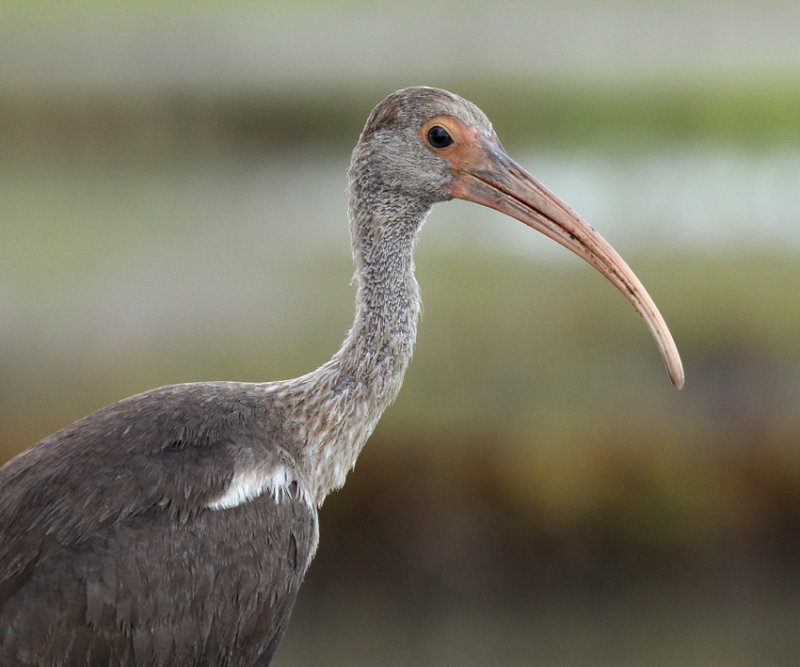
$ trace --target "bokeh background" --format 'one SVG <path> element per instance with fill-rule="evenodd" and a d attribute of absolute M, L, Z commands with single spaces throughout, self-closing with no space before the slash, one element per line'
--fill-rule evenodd
<path fill-rule="evenodd" d="M 670 386 L 651 338 L 626 301 L 583 262 L 510 219 L 462 201 L 436 207 L 422 233 L 416 258 L 425 307 L 416 353 L 399 399 L 384 417 L 343 490 L 328 498 L 321 515 L 321 545 L 274 665 L 791 665 L 800 662 L 800 54 L 800 4 L 786 1 L 424 2 L 9 2 L 0 4 L 0 455 L 3 461 L 51 431 L 109 402 L 160 384 L 211 379 L 267 380 L 298 375 L 320 364 L 336 350 L 351 321 L 353 294 L 345 209 L 348 155 L 371 107 L 394 88 L 421 83 L 450 88 L 485 109 L 510 154 L 586 217 L 629 260 L 659 305 L 682 351 L 688 379 L 682 393 Z"/>

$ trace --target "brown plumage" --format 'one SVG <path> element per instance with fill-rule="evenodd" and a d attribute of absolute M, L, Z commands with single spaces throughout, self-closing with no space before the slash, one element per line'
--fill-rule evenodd
<path fill-rule="evenodd" d="M 319 369 L 299 378 L 263 384 L 225 382 L 193 383 L 155 389 L 108 406 L 54 433 L 0 468 L 0 665 L 57 665 L 172 664 L 267 665 L 286 627 L 300 584 L 318 544 L 317 509 L 329 492 L 341 486 L 380 416 L 396 396 L 412 354 L 420 303 L 411 254 L 420 227 L 433 204 L 456 196 L 496 208 L 549 235 L 598 268 L 637 307 L 656 338 L 674 384 L 684 382 L 679 357 L 662 318 L 634 274 L 599 235 L 505 155 L 488 120 L 476 106 L 449 92 L 428 88 L 408 88 L 390 95 L 372 111 L 353 154 L 350 170 L 350 220 L 357 285 L 355 323 L 339 351 Z"/>

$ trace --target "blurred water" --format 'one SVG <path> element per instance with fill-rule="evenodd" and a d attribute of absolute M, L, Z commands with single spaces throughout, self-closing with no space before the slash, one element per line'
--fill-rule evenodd
<path fill-rule="evenodd" d="M 165 333 L 228 332 L 240 326 L 254 326 L 265 335 L 289 331 L 324 304 L 340 304 L 342 331 L 349 321 L 349 244 L 346 220 L 346 156 L 311 153 L 282 154 L 269 158 L 75 166 L 66 163 L 4 165 L 0 193 L 3 210 L 0 220 L 0 336 L 5 342 L 27 340 L 33 330 L 44 344 L 84 344 L 88 337 L 114 347 L 126 340 L 144 341 Z M 800 252 L 800 187 L 800 150 L 793 148 L 756 152 L 730 147 L 674 146 L 638 154 L 605 152 L 509 150 L 529 170 L 581 214 L 629 259 L 635 255 L 725 253 L 734 255 Z M 423 264 L 441 254 L 482 257 L 523 256 L 533 262 L 555 262 L 580 267 L 580 262 L 567 251 L 515 221 L 482 207 L 458 201 L 436 206 L 422 233 L 416 256 Z M 333 266 L 340 267 L 332 279 L 319 273 Z"/>
<path fill-rule="evenodd" d="M 139 310 L 140 320 L 155 325 L 176 309 L 191 321 L 199 299 L 214 301 L 224 317 L 249 313 L 254 299 L 292 290 L 291 280 L 303 280 L 302 267 L 321 255 L 347 263 L 349 254 L 346 218 L 346 172 L 348 155 L 297 154 L 268 158 L 140 165 L 123 163 L 81 167 L 55 163 L 34 166 L 4 165 L 0 196 L 3 202 L 0 310 L 6 328 L 18 310 L 52 297 L 58 305 L 67 296 L 73 307 L 95 309 L 109 327 L 118 319 L 129 327 L 131 308 Z M 759 152 L 731 147 L 674 146 L 640 154 L 604 152 L 509 150 L 523 165 L 581 214 L 625 255 L 662 252 L 799 253 L 800 149 L 790 148 Z M 578 262 L 570 254 L 517 222 L 484 208 L 459 201 L 436 206 L 424 229 L 418 251 L 421 257 L 440 253 L 521 254 L 535 261 Z"/>

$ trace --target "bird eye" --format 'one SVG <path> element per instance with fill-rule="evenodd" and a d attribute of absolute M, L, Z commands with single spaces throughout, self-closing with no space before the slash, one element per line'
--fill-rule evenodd
<path fill-rule="evenodd" d="M 437 125 L 430 128 L 427 134 L 428 143 L 435 149 L 441 149 L 445 148 L 453 143 L 453 140 L 449 133 L 442 127 Z"/>

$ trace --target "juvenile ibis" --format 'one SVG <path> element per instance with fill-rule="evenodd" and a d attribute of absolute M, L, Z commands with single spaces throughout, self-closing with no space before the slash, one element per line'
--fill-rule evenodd
<path fill-rule="evenodd" d="M 415 86 L 392 93 L 373 109 L 356 145 L 349 170 L 349 217 L 357 285 L 354 323 L 339 350 L 321 367 L 301 377 L 265 383 L 203 382 L 160 387 L 111 404 L 57 431 L 0 468 L 0 663 L 4 665 L 267 665 L 278 647 L 302 581 L 318 545 L 318 508 L 330 492 L 341 487 L 378 419 L 397 394 L 412 354 L 421 302 L 411 252 L 431 205 L 457 197 L 497 209 L 554 239 L 591 264 L 622 292 L 644 319 L 658 345 L 673 385 L 683 385 L 682 365 L 670 332 L 650 296 L 623 260 L 597 232 L 506 155 L 487 117 L 472 103 L 444 90 Z"/>

